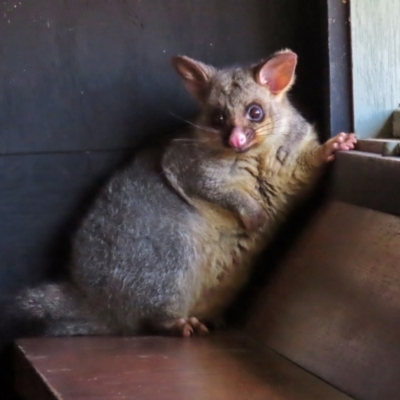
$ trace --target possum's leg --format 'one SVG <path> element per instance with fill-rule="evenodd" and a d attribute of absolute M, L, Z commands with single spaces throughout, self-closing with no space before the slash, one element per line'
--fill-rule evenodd
<path fill-rule="evenodd" d="M 318 177 L 323 170 L 323 167 L 335 159 L 335 155 L 337 151 L 345 151 L 353 149 L 358 141 L 355 134 L 344 133 L 342 132 L 331 138 L 321 145 L 314 138 L 310 139 L 313 143 L 306 141 L 301 152 L 300 152 L 296 168 L 297 172 L 303 172 L 303 177 L 301 180 L 308 182 L 314 177 Z"/>
<path fill-rule="evenodd" d="M 109 325 L 106 321 L 93 314 L 84 297 L 75 288 L 68 284 L 46 284 L 36 288 L 28 289 L 22 292 L 16 297 L 7 311 L 10 319 L 18 322 L 13 324 L 23 326 L 22 332 L 16 332 L 15 336 L 28 335 L 61 336 L 84 335 L 103 335 L 116 333 Z"/>

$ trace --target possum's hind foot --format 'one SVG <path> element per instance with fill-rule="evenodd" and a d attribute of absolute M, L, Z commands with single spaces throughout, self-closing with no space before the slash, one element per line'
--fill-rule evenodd
<path fill-rule="evenodd" d="M 183 337 L 188 338 L 194 336 L 206 336 L 209 332 L 208 328 L 195 317 L 189 318 L 181 318 L 161 324 L 157 327 L 162 331 L 174 336 Z"/>

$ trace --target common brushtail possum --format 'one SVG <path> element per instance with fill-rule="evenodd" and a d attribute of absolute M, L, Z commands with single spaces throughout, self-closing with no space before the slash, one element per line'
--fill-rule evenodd
<path fill-rule="evenodd" d="M 312 187 L 327 163 L 333 159 L 336 151 L 353 149 L 356 139 L 354 135 L 342 133 L 320 145 L 314 128 L 301 117 L 288 100 L 287 93 L 294 81 L 297 55 L 289 50 L 283 50 L 262 62 L 246 68 L 218 69 L 184 56 L 173 57 L 172 62 L 188 91 L 197 100 L 200 110 L 192 125 L 161 147 L 141 151 L 130 164 L 109 181 L 84 219 L 74 239 L 69 283 L 48 284 L 25 290 L 16 297 L 10 312 L 31 326 L 39 326 L 43 335 L 132 334 L 152 331 L 186 337 L 208 333 L 208 323 L 216 321 L 248 279 L 256 258 L 265 247 L 294 204 Z"/>

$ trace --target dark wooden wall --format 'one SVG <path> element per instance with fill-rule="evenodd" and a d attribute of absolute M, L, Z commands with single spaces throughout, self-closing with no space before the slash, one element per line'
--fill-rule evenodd
<path fill-rule="evenodd" d="M 316 122 L 324 137 L 330 133 L 327 9 L 326 1 L 301 2 L 297 0 L 200 0 L 36 0 L 0 1 L 0 295 L 41 280 L 50 273 L 55 274 L 62 270 L 68 257 L 68 241 L 80 213 L 96 188 L 125 157 L 128 152 L 147 140 L 155 140 L 176 128 L 181 122 L 171 114 L 186 117 L 194 111 L 194 105 L 182 87 L 169 62 L 171 56 L 180 53 L 220 66 L 228 64 L 256 61 L 281 48 L 289 47 L 300 54 L 297 84 L 292 96 L 307 117 Z"/>
<path fill-rule="evenodd" d="M 300 54 L 298 87 L 294 94 L 306 114 L 324 126 L 322 84 L 314 85 L 316 80 L 323 82 L 325 52 L 320 38 L 305 21 L 316 19 L 316 8 L 300 5 L 296 0 L 264 1 L 255 0 L 191 1 L 155 0 L 151 2 L 136 0 L 38 0 L 34 1 L 4 1 L 0 7 L 0 293 L 39 280 L 47 271 L 60 269 L 65 262 L 72 219 L 92 190 L 124 156 L 125 150 L 134 148 L 144 141 L 165 135 L 181 123 L 171 114 L 186 117 L 194 110 L 194 105 L 187 95 L 170 65 L 171 54 L 184 54 L 218 65 L 256 61 L 283 47 L 290 47 Z M 318 105 L 313 116 L 313 103 Z"/>

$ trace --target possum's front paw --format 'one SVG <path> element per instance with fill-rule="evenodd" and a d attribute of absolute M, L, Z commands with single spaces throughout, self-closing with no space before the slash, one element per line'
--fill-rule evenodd
<path fill-rule="evenodd" d="M 351 133 L 351 134 L 342 132 L 330 139 L 326 143 L 322 144 L 323 156 L 324 161 L 329 162 L 335 159 L 335 153 L 340 150 L 346 151 L 349 150 L 354 149 L 355 145 L 357 141 L 355 134 Z"/>
<path fill-rule="evenodd" d="M 240 210 L 239 215 L 243 225 L 246 230 L 251 232 L 256 231 L 261 228 L 265 224 L 266 220 L 266 214 L 263 208 L 262 209 L 257 203 L 255 206 L 249 207 L 245 209 Z"/>

